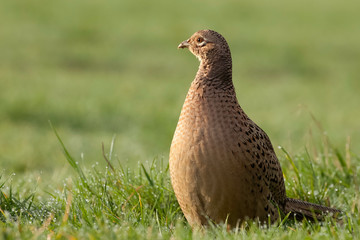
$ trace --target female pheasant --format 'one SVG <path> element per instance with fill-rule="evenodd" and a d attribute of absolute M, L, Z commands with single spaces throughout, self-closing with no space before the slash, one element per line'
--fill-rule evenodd
<path fill-rule="evenodd" d="M 205 225 L 211 220 L 216 223 L 227 222 L 231 227 L 247 219 L 258 220 L 262 222 L 276 221 L 280 215 L 290 212 L 296 213 L 300 216 L 320 218 L 327 212 L 337 213 L 339 210 L 288 198 L 286 194 L 282 170 L 271 143 L 266 133 L 247 116 L 238 103 L 232 80 L 232 61 L 229 47 L 225 39 L 217 32 L 210 30 L 201 30 L 192 35 L 188 40 L 182 42 L 177 48 L 188 48 L 200 61 L 200 66 L 186 97 L 171 145 L 170 154 L 170 172 L 172 184 L 179 204 L 187 220 L 192 226 Z"/>

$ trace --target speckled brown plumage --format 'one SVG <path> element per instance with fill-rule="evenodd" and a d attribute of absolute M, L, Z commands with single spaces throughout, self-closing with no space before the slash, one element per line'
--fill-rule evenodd
<path fill-rule="evenodd" d="M 173 187 L 180 206 L 185 216 L 191 225 L 205 225 L 210 220 L 216 223 L 225 222 L 232 226 L 246 219 L 257 219 L 264 222 L 270 218 L 273 223 L 279 218 L 279 212 L 295 211 L 292 202 L 286 198 L 284 182 L 281 168 L 267 134 L 248 117 L 238 103 L 232 80 L 232 63 L 230 51 L 226 40 L 217 32 L 210 30 L 201 30 L 179 45 L 179 48 L 188 48 L 200 61 L 200 66 L 188 92 L 173 139 L 170 152 L 170 174 Z M 296 199 L 296 203 L 302 202 Z"/>

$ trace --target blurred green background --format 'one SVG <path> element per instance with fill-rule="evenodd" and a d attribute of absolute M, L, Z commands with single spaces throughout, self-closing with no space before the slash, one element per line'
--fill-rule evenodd
<path fill-rule="evenodd" d="M 267 132 L 275 146 L 282 145 L 291 153 L 298 153 L 310 142 L 309 137 L 318 130 L 309 113 L 316 117 L 336 147 L 344 148 L 347 136 L 351 137 L 353 151 L 360 153 L 360 13 L 360 1 L 308 0 L 298 2 L 281 0 L 271 1 L 196 1 L 184 0 L 175 2 L 166 0 L 140 1 L 99 0 L 55 1 L 33 0 L 7 0 L 1 2 L 0 16 L 0 170 L 20 174 L 41 172 L 54 179 L 68 173 L 68 167 L 48 120 L 56 127 L 66 146 L 81 163 L 87 165 L 102 161 L 101 142 L 108 150 L 112 137 L 116 134 L 115 151 L 116 157 L 122 162 L 150 161 L 155 158 L 167 158 L 172 137 L 186 92 L 197 70 L 198 62 L 189 52 L 177 50 L 177 45 L 198 30 L 206 28 L 216 30 L 225 36 L 232 50 L 234 79 L 239 101 L 247 114 Z"/>

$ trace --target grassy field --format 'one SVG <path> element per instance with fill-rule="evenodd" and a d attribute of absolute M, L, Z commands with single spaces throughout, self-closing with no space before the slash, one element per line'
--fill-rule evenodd
<path fill-rule="evenodd" d="M 97 238 L 170 239 L 205 239 L 209 238 L 254 239 L 355 238 L 359 236 L 359 218 L 360 110 L 360 53 L 359 2 L 354 0 L 344 2 L 323 0 L 294 2 L 281 0 L 271 1 L 184 1 L 176 3 L 164 0 L 144 1 L 105 1 L 87 0 L 69 1 L 13 0 L 1 2 L 0 14 L 0 238 Z M 249 116 L 267 132 L 275 146 L 282 146 L 292 157 L 287 156 L 281 149 L 276 149 L 286 177 L 287 192 L 291 196 L 340 207 L 348 213 L 344 224 L 334 224 L 330 219 L 323 224 L 296 223 L 290 220 L 265 229 L 253 225 L 229 232 L 223 226 L 215 226 L 203 231 L 192 231 L 185 222 L 172 192 L 167 169 L 169 147 L 185 95 L 197 69 L 198 62 L 189 52 L 176 50 L 177 45 L 196 31 L 205 28 L 213 29 L 223 34 L 228 41 L 233 55 L 234 81 L 240 103 Z M 48 121 L 57 129 L 69 153 L 64 156 L 61 145 Z M 113 171 L 103 158 L 102 143 L 104 143 L 106 155 L 115 167 Z"/>

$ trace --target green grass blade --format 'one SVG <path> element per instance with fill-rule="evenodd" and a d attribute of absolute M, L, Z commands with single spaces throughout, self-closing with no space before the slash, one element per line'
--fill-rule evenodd
<path fill-rule="evenodd" d="M 150 176 L 146 170 L 143 164 L 141 162 L 141 166 L 143 170 L 145 175 L 151 186 L 154 186 L 154 183 Z"/>
<path fill-rule="evenodd" d="M 70 154 L 64 144 L 58 133 L 55 128 L 52 124 L 50 120 L 49 123 L 61 146 L 64 154 L 68 162 L 78 174 L 82 182 L 87 189 L 95 195 L 97 196 L 97 194 L 96 192 L 92 190 L 92 188 L 88 185 L 86 177 L 82 170 L 78 164 L 78 162 L 74 160 L 74 159 Z"/>

